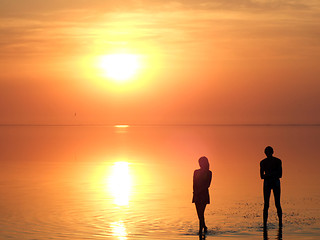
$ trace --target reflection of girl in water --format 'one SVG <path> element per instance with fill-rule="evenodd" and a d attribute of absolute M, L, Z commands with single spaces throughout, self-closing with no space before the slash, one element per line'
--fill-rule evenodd
<path fill-rule="evenodd" d="M 202 234 L 203 229 L 205 234 L 207 232 L 207 228 L 205 224 L 204 216 L 204 212 L 206 207 L 206 205 L 210 203 L 209 190 L 210 185 L 212 177 L 212 173 L 209 169 L 209 163 L 207 158 L 202 156 L 199 160 L 200 169 L 198 169 L 194 171 L 193 180 L 193 197 L 192 202 L 195 203 L 196 208 L 198 217 L 199 219 L 199 235 Z"/>

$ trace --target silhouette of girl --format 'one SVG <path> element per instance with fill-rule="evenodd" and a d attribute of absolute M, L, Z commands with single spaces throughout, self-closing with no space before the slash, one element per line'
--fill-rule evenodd
<path fill-rule="evenodd" d="M 193 197 L 192 202 L 195 203 L 196 208 L 198 217 L 199 219 L 199 235 L 202 235 L 202 231 L 207 232 L 207 227 L 205 224 L 204 213 L 206 206 L 206 205 L 210 203 L 209 190 L 208 188 L 210 187 L 212 177 L 212 173 L 209 169 L 209 163 L 207 158 L 203 156 L 199 160 L 200 169 L 198 169 L 194 171 L 193 180 Z"/>

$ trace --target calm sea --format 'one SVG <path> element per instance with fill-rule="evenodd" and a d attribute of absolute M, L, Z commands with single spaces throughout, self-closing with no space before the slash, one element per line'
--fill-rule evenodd
<path fill-rule="evenodd" d="M 34 240 L 61 239 L 120 239 L 198 239 L 197 235 L 198 223 L 194 206 L 191 202 L 192 196 L 192 172 L 199 167 L 197 161 L 202 155 L 208 157 L 213 175 L 213 180 L 210 190 L 211 204 L 207 206 L 205 215 L 209 231 L 206 239 L 320 239 L 320 198 L 319 159 L 320 127 L 302 126 L 219 126 L 119 126 L 115 127 L 89 126 L 75 127 L 51 126 L 1 126 L 0 134 L 0 239 Z M 262 182 L 259 177 L 259 163 L 264 157 L 264 148 L 270 144 L 283 164 L 282 193 L 282 206 L 284 214 L 284 228 L 279 232 L 273 198 L 271 195 L 268 231 L 264 233 L 262 227 Z"/>

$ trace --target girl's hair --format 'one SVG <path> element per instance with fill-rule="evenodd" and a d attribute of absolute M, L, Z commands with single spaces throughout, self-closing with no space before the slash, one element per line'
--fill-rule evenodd
<path fill-rule="evenodd" d="M 200 158 L 199 161 L 200 168 L 203 169 L 209 170 L 209 163 L 207 157 L 204 156 Z"/>

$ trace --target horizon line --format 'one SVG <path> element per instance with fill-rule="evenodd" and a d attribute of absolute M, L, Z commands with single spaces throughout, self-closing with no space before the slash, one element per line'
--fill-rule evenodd
<path fill-rule="evenodd" d="M 180 124 L 176 123 L 170 124 L 161 124 L 157 123 L 153 124 L 133 124 L 125 123 L 107 124 L 103 123 L 99 124 L 100 123 L 93 124 L 95 123 L 73 124 L 40 124 L 20 123 L 0 123 L 0 127 L 115 127 L 121 125 L 125 125 L 129 127 L 162 127 L 160 126 L 167 127 L 181 127 L 185 126 L 186 127 L 191 126 L 189 127 L 196 126 L 208 126 L 206 127 L 215 126 L 222 126 L 220 127 L 227 126 L 248 126 L 257 127 L 262 126 L 260 127 L 267 126 L 298 126 L 296 127 L 302 126 L 300 127 L 307 126 L 320 126 L 320 123 L 224 123 L 226 124 L 220 123 L 197 124 L 189 123 L 191 124 L 187 123 Z"/>

